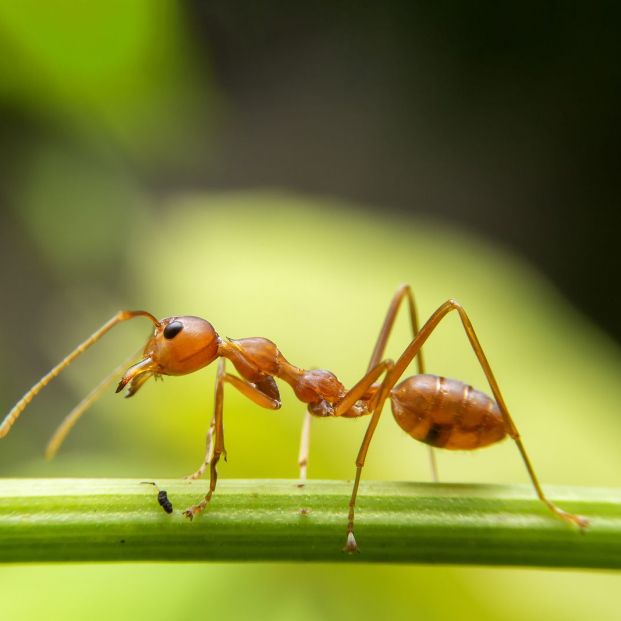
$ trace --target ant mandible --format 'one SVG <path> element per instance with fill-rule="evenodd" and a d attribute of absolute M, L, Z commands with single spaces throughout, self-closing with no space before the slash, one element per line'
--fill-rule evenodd
<path fill-rule="evenodd" d="M 226 456 L 223 431 L 223 387 L 227 382 L 258 406 L 277 411 L 281 405 L 279 391 L 274 378 L 282 379 L 292 387 L 297 398 L 307 405 L 300 446 L 300 473 L 302 482 L 306 476 L 311 416 L 354 418 L 371 415 L 356 461 L 356 471 L 349 508 L 345 552 L 355 552 L 357 548 L 354 532 L 354 518 L 357 493 L 368 450 L 386 400 L 390 399 L 394 417 L 400 427 L 415 439 L 437 448 L 468 450 L 486 447 L 510 436 L 516 443 L 538 497 L 559 518 L 585 529 L 588 519 L 561 510 L 545 496 L 468 315 L 458 302 L 449 300 L 440 306 L 419 330 L 414 298 L 409 285 L 401 285 L 393 297 L 365 375 L 348 391 L 332 372 L 320 369 L 306 370 L 290 364 L 272 341 L 261 337 L 230 339 L 219 336 L 208 321 L 194 316 L 176 316 L 158 320 L 147 311 L 120 311 L 72 352 L 29 390 L 7 415 L 0 426 L 0 438 L 6 436 L 16 420 L 36 394 L 76 358 L 118 323 L 138 317 L 146 317 L 154 324 L 154 331 L 143 350 L 143 359 L 127 369 L 120 380 L 116 392 L 128 386 L 127 397 L 133 396 L 149 378 L 164 375 L 184 375 L 202 369 L 220 357 L 216 376 L 214 414 L 207 435 L 207 448 L 204 462 L 189 478 L 199 478 L 209 465 L 211 486 L 202 500 L 183 512 L 190 519 L 203 511 L 215 492 L 217 481 L 217 464 L 222 455 Z M 456 311 L 493 394 L 492 398 L 459 381 L 425 373 L 421 348 L 443 318 L 452 311 Z M 407 299 L 413 338 L 396 362 L 382 357 L 400 306 Z M 72 427 L 87 408 L 123 371 L 116 370 L 95 388 L 65 419 L 48 444 L 46 455 L 52 457 Z M 397 383 L 415 357 L 419 373 Z M 226 360 L 233 364 L 240 377 L 226 372 Z M 435 478 L 435 462 L 431 459 Z"/>

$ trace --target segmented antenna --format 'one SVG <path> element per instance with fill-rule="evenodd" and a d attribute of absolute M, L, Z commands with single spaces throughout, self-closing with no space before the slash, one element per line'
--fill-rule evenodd
<path fill-rule="evenodd" d="M 60 424 L 50 439 L 46 447 L 44 455 L 47 460 L 51 460 L 55 456 L 71 430 L 87 409 L 97 400 L 102 396 L 105 391 L 121 377 L 125 369 L 132 361 L 136 359 L 142 350 L 142 347 L 119 365 L 103 380 L 79 403 L 75 406 Z"/>
<path fill-rule="evenodd" d="M 57 365 L 37 382 L 16 404 L 6 416 L 0 425 L 0 438 L 5 437 L 21 414 L 37 394 L 53 379 L 58 375 L 74 360 L 82 353 L 95 343 L 112 328 L 119 323 L 133 318 L 143 316 L 149 318 L 157 327 L 159 323 L 155 317 L 146 311 L 119 311 L 119 312 L 77 347 Z"/>

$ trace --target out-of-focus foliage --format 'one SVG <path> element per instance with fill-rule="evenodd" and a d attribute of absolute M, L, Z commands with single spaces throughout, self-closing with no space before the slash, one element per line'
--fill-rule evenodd
<path fill-rule="evenodd" d="M 188 153 L 196 130 L 195 124 L 206 111 L 198 112 L 198 97 L 203 85 L 188 53 L 189 45 L 178 5 L 164 0 L 138 0 L 129 3 L 120 1 L 85 3 L 56 1 L 44 4 L 28 1 L 18 3 L 4 2 L 0 4 L 0 95 L 4 101 L 45 123 L 51 122 L 91 143 L 92 147 L 109 148 L 111 144 L 130 158 L 139 157 L 143 163 L 163 160 L 170 166 L 185 152 L 187 164 L 194 153 Z"/>

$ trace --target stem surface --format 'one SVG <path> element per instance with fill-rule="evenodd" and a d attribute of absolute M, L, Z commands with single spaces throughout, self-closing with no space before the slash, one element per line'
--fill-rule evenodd
<path fill-rule="evenodd" d="M 311 480 L 301 489 L 295 480 L 222 480 L 208 510 L 190 522 L 180 512 L 203 497 L 209 487 L 207 481 L 157 480 L 159 487 L 166 490 L 176 512 L 169 516 L 158 506 L 156 488 L 130 479 L 0 479 L 0 562 L 125 561 L 316 561 L 469 564 L 594 568 L 621 568 L 621 489 L 546 487 L 547 494 L 563 508 L 588 517 L 592 523 L 585 533 L 555 518 L 534 496 L 531 486 L 461 485 L 368 481 L 361 484 L 357 507 L 355 533 L 361 553 L 350 555 L 343 553 L 351 482 Z"/>

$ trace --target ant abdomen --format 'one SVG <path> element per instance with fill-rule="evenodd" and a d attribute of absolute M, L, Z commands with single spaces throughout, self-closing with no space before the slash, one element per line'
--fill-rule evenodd
<path fill-rule="evenodd" d="M 506 427 L 496 402 L 489 396 L 460 381 L 434 375 L 420 374 L 408 378 L 396 386 L 391 392 L 391 400 L 393 415 L 400 427 L 415 439 L 435 447 L 448 449 L 467 450 L 488 446 L 504 438 L 506 434 Z"/>

